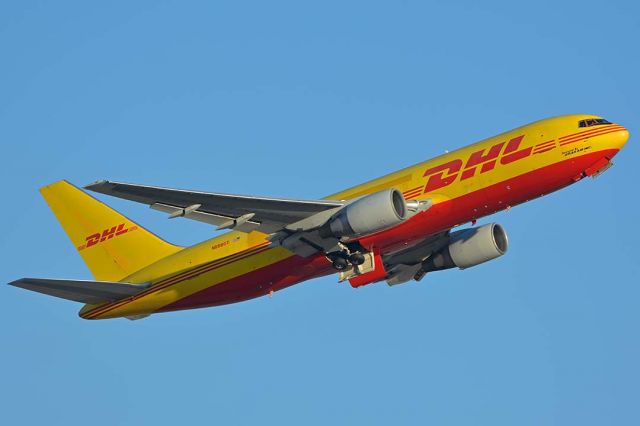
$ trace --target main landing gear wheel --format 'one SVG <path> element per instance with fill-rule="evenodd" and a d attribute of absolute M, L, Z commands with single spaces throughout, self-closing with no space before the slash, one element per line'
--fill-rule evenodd
<path fill-rule="evenodd" d="M 332 264 L 335 269 L 339 271 L 342 271 L 348 268 L 349 264 L 345 258 L 341 257 L 338 257 L 333 260 Z"/>
<path fill-rule="evenodd" d="M 365 263 L 366 257 L 362 253 L 358 252 L 354 252 L 350 253 L 345 250 L 340 252 L 334 252 L 328 255 L 328 256 L 331 261 L 334 268 L 338 271 L 343 271 L 352 266 L 356 267 L 361 265 Z"/>
<path fill-rule="evenodd" d="M 362 265 L 365 261 L 365 257 L 363 254 L 359 253 L 354 253 L 349 256 L 349 259 L 350 263 L 356 266 Z"/>

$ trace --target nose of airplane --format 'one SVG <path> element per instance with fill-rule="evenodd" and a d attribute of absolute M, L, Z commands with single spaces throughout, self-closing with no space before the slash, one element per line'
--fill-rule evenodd
<path fill-rule="evenodd" d="M 613 138 L 613 143 L 618 150 L 622 148 L 626 143 L 628 141 L 629 135 L 629 131 L 625 128 L 621 126 L 620 125 L 620 130 L 617 131 L 612 134 Z"/>

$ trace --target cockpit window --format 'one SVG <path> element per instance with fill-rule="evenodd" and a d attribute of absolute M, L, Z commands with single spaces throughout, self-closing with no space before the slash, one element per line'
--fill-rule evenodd
<path fill-rule="evenodd" d="M 607 125 L 612 124 L 612 123 L 602 118 L 597 118 L 593 119 L 587 119 L 579 121 L 579 127 L 588 127 L 600 125 Z"/>

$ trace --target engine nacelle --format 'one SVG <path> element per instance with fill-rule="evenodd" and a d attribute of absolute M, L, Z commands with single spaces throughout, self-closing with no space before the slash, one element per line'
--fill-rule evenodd
<path fill-rule="evenodd" d="M 348 238 L 378 232 L 399 224 L 407 218 L 407 209 L 406 202 L 401 192 L 396 189 L 389 189 L 365 196 L 354 201 L 343 208 L 319 230 L 322 237 Z"/>
<path fill-rule="evenodd" d="M 423 268 L 424 272 L 436 271 L 456 267 L 463 269 L 477 265 L 504 255 L 508 248 L 508 238 L 506 233 L 500 224 L 493 223 L 474 228 L 458 231 L 450 234 L 450 241 L 449 245 L 439 252 L 434 254 L 423 262 Z"/>

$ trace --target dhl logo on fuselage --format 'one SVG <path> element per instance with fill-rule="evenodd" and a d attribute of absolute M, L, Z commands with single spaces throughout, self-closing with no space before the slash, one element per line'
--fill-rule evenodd
<path fill-rule="evenodd" d="M 498 162 L 502 165 L 507 165 L 525 158 L 533 154 L 537 154 L 548 151 L 556 147 L 555 140 L 551 140 L 537 145 L 524 148 L 519 148 L 524 138 L 524 134 L 511 139 L 507 142 L 500 142 L 486 149 L 482 149 L 471 154 L 465 162 L 461 159 L 455 159 L 443 164 L 427 169 L 422 177 L 428 178 L 427 182 L 422 192 L 427 193 L 450 185 L 460 177 L 461 181 L 474 177 L 479 169 L 479 173 L 485 173 L 489 172 L 495 168 Z"/>
<path fill-rule="evenodd" d="M 105 229 L 101 232 L 95 233 L 90 235 L 85 238 L 86 243 L 76 248 L 80 251 L 91 247 L 115 237 L 125 234 L 125 233 L 134 231 L 138 229 L 138 226 L 133 226 L 125 229 L 125 223 L 121 223 L 121 224 Z"/>

